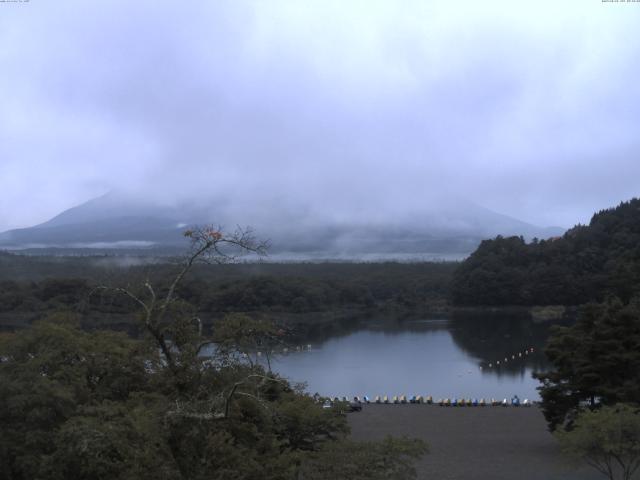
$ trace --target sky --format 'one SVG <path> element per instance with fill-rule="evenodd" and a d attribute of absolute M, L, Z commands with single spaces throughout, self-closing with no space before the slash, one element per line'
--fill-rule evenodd
<path fill-rule="evenodd" d="M 187 198 L 225 198 L 249 208 L 276 196 L 286 204 L 356 215 L 389 215 L 423 207 L 435 208 L 444 196 L 464 198 L 497 211 L 542 226 L 570 226 L 588 221 L 593 212 L 640 194 L 640 2 L 613 3 L 600 0 L 424 0 L 416 1 L 338 0 L 120 1 L 32 0 L 0 3 L 0 231 L 44 222 L 61 211 L 109 191 L 127 191 L 165 203 Z"/>

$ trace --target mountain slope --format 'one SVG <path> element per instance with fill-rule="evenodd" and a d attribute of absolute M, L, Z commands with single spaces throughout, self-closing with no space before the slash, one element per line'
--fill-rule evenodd
<path fill-rule="evenodd" d="M 561 233 L 561 229 L 543 229 L 468 202 L 443 200 L 421 209 L 388 213 L 375 217 L 350 211 L 348 204 L 341 208 L 338 215 L 318 211 L 304 205 L 298 206 L 277 197 L 257 202 L 251 210 L 239 211 L 230 201 L 185 202 L 162 205 L 122 194 L 110 193 L 65 211 L 48 221 L 34 227 L 13 230 L 0 234 L 0 248 L 47 248 L 56 247 L 77 249 L 84 248 L 184 248 L 184 240 L 180 232 L 188 225 L 212 223 L 229 227 L 239 225 L 250 225 L 262 236 L 271 239 L 272 252 L 322 253 L 331 254 L 390 253 L 467 253 L 472 251 L 482 239 L 500 234 L 543 238 Z"/>

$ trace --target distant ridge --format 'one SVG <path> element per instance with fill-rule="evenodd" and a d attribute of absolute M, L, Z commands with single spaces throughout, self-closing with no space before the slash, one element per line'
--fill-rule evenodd
<path fill-rule="evenodd" d="M 11 250 L 39 250 L 54 249 L 77 250 L 136 250 L 141 253 L 166 251 L 170 252 L 185 248 L 185 242 L 181 233 L 187 225 L 213 223 L 233 228 L 236 224 L 252 226 L 261 238 L 269 238 L 272 244 L 271 253 L 291 252 L 301 258 L 318 255 L 356 257 L 361 254 L 467 254 L 474 250 L 482 239 L 502 235 L 521 235 L 527 238 L 546 238 L 563 234 L 562 228 L 541 228 L 495 212 L 470 202 L 443 201 L 407 215 L 370 219 L 355 215 L 353 221 L 337 220 L 313 213 L 303 206 L 295 208 L 276 198 L 263 203 L 260 210 L 240 214 L 229 207 L 233 202 L 215 201 L 210 208 L 203 202 L 181 202 L 164 206 L 150 201 L 112 192 L 62 212 L 46 222 L 32 227 L 12 230 L 0 234 L 0 248 Z"/>

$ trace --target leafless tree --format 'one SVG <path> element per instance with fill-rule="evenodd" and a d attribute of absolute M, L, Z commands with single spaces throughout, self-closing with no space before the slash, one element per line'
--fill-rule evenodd
<path fill-rule="evenodd" d="M 110 290 L 127 296 L 141 307 L 144 328 L 153 338 L 161 352 L 166 365 L 173 370 L 178 366 L 176 356 L 181 348 L 170 337 L 170 329 L 175 326 L 175 320 L 170 318 L 172 308 L 177 301 L 176 289 L 196 263 L 211 263 L 222 264 L 234 262 L 241 256 L 248 254 L 265 255 L 269 243 L 256 240 L 251 229 L 238 227 L 234 232 L 226 233 L 221 227 L 207 226 L 195 226 L 185 231 L 183 235 L 190 243 L 187 253 L 179 260 L 177 272 L 170 283 L 167 291 L 160 294 L 147 277 L 137 289 L 129 287 L 113 287 L 101 286 L 97 289 Z M 190 345 L 193 353 L 197 355 L 212 340 L 204 338 L 201 320 L 197 317 L 192 317 L 196 332 Z"/>

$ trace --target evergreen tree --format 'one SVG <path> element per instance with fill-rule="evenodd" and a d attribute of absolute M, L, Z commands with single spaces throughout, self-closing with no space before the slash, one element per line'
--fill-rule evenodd
<path fill-rule="evenodd" d="M 555 327 L 545 351 L 554 368 L 549 372 L 535 375 L 543 384 L 539 388 L 545 417 L 551 430 L 571 422 L 584 404 L 593 408 L 600 404 L 614 404 L 618 402 L 640 403 L 640 299 L 636 299 L 626 305 L 618 298 L 612 298 L 601 304 L 591 304 L 584 307 L 576 324 L 571 327 Z"/>

